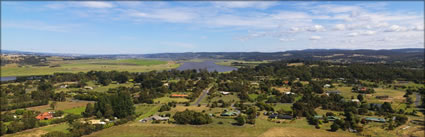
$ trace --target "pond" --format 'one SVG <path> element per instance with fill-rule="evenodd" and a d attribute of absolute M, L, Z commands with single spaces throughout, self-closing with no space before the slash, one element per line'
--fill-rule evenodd
<path fill-rule="evenodd" d="M 197 70 L 202 69 L 206 69 L 210 72 L 216 71 L 219 72 L 225 72 L 230 71 L 237 70 L 237 68 L 233 67 L 218 65 L 213 61 L 205 61 L 201 62 L 183 62 L 183 66 L 182 64 L 177 70 L 190 70 L 195 69 Z"/>

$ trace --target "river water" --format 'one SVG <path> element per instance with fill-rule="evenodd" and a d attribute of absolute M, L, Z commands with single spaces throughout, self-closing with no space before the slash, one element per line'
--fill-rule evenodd
<path fill-rule="evenodd" d="M 176 69 L 179 70 L 190 70 L 195 69 L 197 70 L 202 69 L 206 69 L 210 72 L 216 71 L 219 72 L 225 72 L 230 71 L 237 70 L 237 68 L 233 67 L 218 65 L 213 61 L 204 61 L 202 62 L 183 62 L 183 65 L 182 65 Z"/>

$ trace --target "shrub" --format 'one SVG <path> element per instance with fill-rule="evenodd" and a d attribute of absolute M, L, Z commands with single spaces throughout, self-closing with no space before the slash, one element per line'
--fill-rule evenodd
<path fill-rule="evenodd" d="M 177 124 L 188 124 L 197 125 L 208 124 L 212 122 L 212 119 L 206 114 L 205 114 L 198 112 L 190 110 L 186 110 L 182 112 L 176 112 L 174 116 L 173 117 Z"/>

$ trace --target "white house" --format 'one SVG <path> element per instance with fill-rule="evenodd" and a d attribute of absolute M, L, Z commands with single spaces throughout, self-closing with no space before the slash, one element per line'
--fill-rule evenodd
<path fill-rule="evenodd" d="M 230 92 L 220 91 L 221 94 L 226 95 L 230 94 Z"/>

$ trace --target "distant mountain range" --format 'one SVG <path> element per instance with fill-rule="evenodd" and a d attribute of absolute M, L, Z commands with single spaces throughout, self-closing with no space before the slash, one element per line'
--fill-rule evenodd
<path fill-rule="evenodd" d="M 224 59 L 247 60 L 251 61 L 268 60 L 291 60 L 295 59 L 308 60 L 323 60 L 337 62 L 401 62 L 405 61 L 412 62 L 416 62 L 423 65 L 424 57 L 424 48 L 407 48 L 403 49 L 389 49 L 381 50 L 359 49 L 354 50 L 344 49 L 315 49 L 295 50 L 280 52 L 197 52 L 175 53 L 140 54 L 119 54 L 99 55 L 77 54 L 46 53 L 34 52 L 28 52 L 9 50 L 2 50 L 2 54 L 20 54 L 27 55 L 50 56 L 76 57 L 93 58 L 112 58 L 110 59 L 119 58 L 152 58 L 174 60 L 184 60 L 197 58 L 204 59 Z"/>

